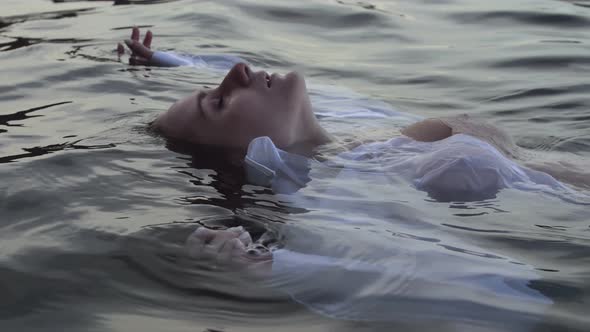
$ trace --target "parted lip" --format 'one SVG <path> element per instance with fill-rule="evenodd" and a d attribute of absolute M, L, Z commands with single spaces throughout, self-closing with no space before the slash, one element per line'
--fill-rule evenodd
<path fill-rule="evenodd" d="M 261 78 L 265 83 L 267 87 L 267 88 L 271 88 L 273 79 L 277 74 L 273 73 L 272 75 L 265 71 L 252 72 L 252 71 L 249 66 L 244 64 L 242 73 L 243 73 L 245 77 L 247 82 L 249 82 L 256 77 L 261 76 Z"/>
<path fill-rule="evenodd" d="M 267 88 L 270 88 L 272 83 L 272 75 L 264 71 L 253 73 L 249 66 L 245 64 L 243 64 L 243 70 L 241 71 L 245 78 L 245 82 L 251 82 L 254 77 L 258 76 L 262 76 L 263 81 L 266 83 Z"/>

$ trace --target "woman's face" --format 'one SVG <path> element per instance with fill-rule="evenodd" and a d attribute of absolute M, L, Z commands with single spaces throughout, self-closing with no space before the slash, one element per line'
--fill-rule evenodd
<path fill-rule="evenodd" d="M 248 66 L 239 62 L 232 68 L 218 87 L 214 89 L 198 91 L 177 102 L 165 113 L 156 120 L 155 126 L 166 135 L 194 143 L 239 148 L 246 148 L 252 139 L 262 136 L 269 136 L 278 147 L 285 148 L 296 143 L 315 139 L 319 129 L 319 125 L 312 111 L 304 80 L 299 74 L 292 72 L 284 76 L 275 74 L 269 75 L 265 72 L 252 72 Z"/>

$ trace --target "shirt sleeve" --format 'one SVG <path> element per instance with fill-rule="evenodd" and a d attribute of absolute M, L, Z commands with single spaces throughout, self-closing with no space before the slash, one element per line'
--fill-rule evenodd
<path fill-rule="evenodd" d="M 527 325 L 534 322 L 552 302 L 537 290 L 529 287 L 531 280 L 540 279 L 529 266 L 509 263 L 506 259 L 473 259 L 431 251 L 422 252 L 415 257 L 399 256 L 377 262 L 300 253 L 285 249 L 277 249 L 273 253 L 271 286 L 283 291 L 296 301 L 306 306 L 313 311 L 332 318 L 343 319 L 380 321 L 397 320 L 416 315 L 426 319 L 439 318 L 488 320 L 500 317 Z M 524 306 L 530 309 L 529 316 L 524 319 L 514 313 Z M 449 301 L 455 306 L 449 309 Z"/>
<path fill-rule="evenodd" d="M 198 62 L 198 57 L 194 57 L 184 56 L 179 55 L 169 52 L 156 51 L 154 52 L 150 61 L 150 64 L 155 66 L 166 67 L 187 66 L 191 66 Z"/>
<path fill-rule="evenodd" d="M 232 68 L 237 63 L 246 61 L 238 57 L 230 55 L 183 55 L 171 52 L 155 51 L 149 63 L 154 66 L 167 67 L 188 66 L 205 68 L 222 71 L 226 71 Z"/>

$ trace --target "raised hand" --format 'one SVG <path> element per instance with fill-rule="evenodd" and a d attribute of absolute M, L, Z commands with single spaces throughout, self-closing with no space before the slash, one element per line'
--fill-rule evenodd
<path fill-rule="evenodd" d="M 144 43 L 140 42 L 140 32 L 139 28 L 135 27 L 132 30 L 131 38 L 124 41 L 127 46 L 131 51 L 131 55 L 129 59 L 129 65 L 149 65 L 151 59 L 154 52 L 150 49 L 153 36 L 151 31 L 148 30 L 144 37 L 143 42 Z M 119 57 L 125 53 L 125 47 L 120 43 L 118 43 L 117 50 Z"/>

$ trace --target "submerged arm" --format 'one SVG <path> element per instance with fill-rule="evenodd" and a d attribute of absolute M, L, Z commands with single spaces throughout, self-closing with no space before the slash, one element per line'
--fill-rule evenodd
<path fill-rule="evenodd" d="M 286 274 L 307 274 L 329 268 L 338 268 L 342 270 L 369 273 L 383 271 L 386 267 L 353 259 L 347 259 L 295 252 L 287 249 L 278 249 L 274 252 L 257 242 L 253 242 L 251 236 L 243 227 L 239 226 L 221 230 L 216 230 L 200 227 L 191 234 L 186 241 L 185 248 L 188 256 L 194 259 L 208 261 L 217 267 L 236 271 L 245 271 L 256 276 L 268 278 Z"/>
<path fill-rule="evenodd" d="M 526 166 L 538 171 L 544 172 L 552 176 L 556 179 L 572 185 L 581 189 L 590 190 L 590 172 L 588 171 L 589 167 L 564 161 L 547 161 L 543 162 L 527 162 Z"/>

